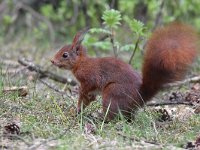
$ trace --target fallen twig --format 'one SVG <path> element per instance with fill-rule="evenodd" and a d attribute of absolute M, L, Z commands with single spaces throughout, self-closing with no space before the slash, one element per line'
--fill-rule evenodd
<path fill-rule="evenodd" d="M 200 82 L 200 76 L 194 76 L 196 77 L 189 78 L 182 81 L 177 82 L 173 83 L 167 84 L 164 86 L 162 87 L 166 88 L 178 86 L 192 82 Z"/>
<path fill-rule="evenodd" d="M 73 99 L 73 97 L 67 94 L 68 93 L 64 91 L 59 89 L 53 85 L 52 85 L 49 83 L 41 79 L 39 79 L 39 81 L 51 89 L 52 89 L 57 92 L 61 94 L 61 95 L 65 95 L 71 99 Z"/>
<path fill-rule="evenodd" d="M 47 70 L 46 70 L 40 66 L 37 65 L 29 61 L 28 61 L 24 58 L 20 58 L 19 57 L 18 62 L 21 64 L 25 66 L 27 66 L 27 67 L 30 71 L 34 71 L 38 73 L 43 77 L 49 77 L 49 78 L 58 82 L 64 83 L 65 85 L 65 83 L 69 84 L 73 86 L 77 84 L 76 82 L 72 80 L 73 81 L 69 81 L 68 79 L 58 75 L 54 73 Z"/>
<path fill-rule="evenodd" d="M 2 65 L 10 66 L 17 67 L 19 66 L 19 63 L 17 61 L 7 60 L 1 60 L 0 63 Z"/>
<path fill-rule="evenodd" d="M 171 105 L 188 105 L 193 106 L 194 104 L 190 102 L 171 102 L 167 101 L 169 102 L 165 102 L 151 103 L 147 103 L 146 106 L 158 106 Z"/>
<path fill-rule="evenodd" d="M 59 89 L 53 85 L 52 85 L 49 83 L 41 79 L 39 79 L 39 81 L 51 89 L 52 89 L 57 92 L 63 95 L 64 95 L 66 94 L 67 93 Z"/>
<path fill-rule="evenodd" d="M 14 69 L 5 69 L 7 70 L 2 69 L 1 71 L 1 75 L 3 75 L 10 74 L 8 75 L 12 74 L 13 76 L 25 70 L 27 68 L 25 67 L 20 67 L 22 68 Z"/>
<path fill-rule="evenodd" d="M 4 87 L 2 91 L 3 91 L 3 93 L 17 92 L 19 93 L 19 96 L 26 96 L 28 93 L 28 87 L 26 86 L 16 87 L 18 86 L 15 86 L 11 87 Z"/>

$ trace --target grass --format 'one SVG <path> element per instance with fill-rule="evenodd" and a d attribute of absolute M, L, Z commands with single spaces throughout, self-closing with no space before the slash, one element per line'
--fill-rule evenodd
<path fill-rule="evenodd" d="M 77 117 L 74 115 L 74 111 L 76 103 L 76 96 L 73 100 L 61 95 L 50 89 L 38 81 L 33 81 L 28 79 L 27 76 L 35 75 L 27 73 L 26 75 L 19 74 L 13 77 L 7 74 L 5 75 L 1 74 L 0 85 L 0 121 L 2 126 L 9 122 L 19 118 L 21 133 L 25 133 L 19 136 L 33 144 L 35 139 L 47 139 L 55 137 L 58 144 L 52 149 L 130 149 L 142 147 L 147 148 L 153 146 L 146 143 L 131 140 L 131 138 L 159 143 L 167 149 L 168 145 L 172 145 L 177 147 L 181 147 L 189 141 L 194 141 L 199 134 L 200 124 L 200 116 L 195 114 L 183 121 L 182 119 L 177 118 L 170 122 L 165 122 L 160 126 L 157 121 L 157 116 L 151 108 L 140 109 L 136 115 L 134 121 L 128 122 L 123 119 L 119 120 L 117 119 L 108 123 L 105 122 L 95 117 L 93 112 L 95 112 L 101 108 L 101 103 L 100 101 L 101 97 Z M 3 45 L 1 42 L 1 57 L 4 58 L 15 60 L 23 53 L 26 57 L 30 57 L 34 56 L 34 61 L 46 67 L 50 67 L 50 63 L 45 58 L 51 57 L 55 51 L 53 52 L 48 49 L 51 49 L 49 45 L 42 46 L 31 44 L 26 41 L 22 44 L 12 43 L 8 45 Z M 29 88 L 29 94 L 25 97 L 19 97 L 17 93 L 3 94 L 2 89 L 6 86 L 12 86 L 15 85 L 27 85 Z M 90 134 L 86 133 L 87 124 L 91 125 L 94 129 L 94 133 Z M 61 84 L 54 83 L 61 89 L 65 86 Z M 11 143 L 19 143 L 21 140 L 11 140 Z M 0 145 L 5 144 L 3 138 Z M 41 47 L 42 54 L 38 53 Z M 62 136 L 62 134 L 66 129 L 67 131 Z M 0 67 L 5 70 L 5 66 Z M 22 50 L 15 51 L 20 48 Z M 157 145 L 153 145 L 154 149 Z"/>

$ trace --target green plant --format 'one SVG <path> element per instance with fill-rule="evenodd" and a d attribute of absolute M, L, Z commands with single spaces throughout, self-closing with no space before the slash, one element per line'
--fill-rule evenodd
<path fill-rule="evenodd" d="M 123 45 L 122 43 L 118 41 L 116 37 L 118 36 L 119 25 L 121 25 L 122 18 L 120 12 L 116 10 L 111 9 L 109 10 L 105 10 L 103 14 L 102 18 L 104 22 L 102 23 L 106 26 L 99 28 L 92 28 L 91 27 L 90 32 L 92 35 L 87 35 L 85 39 L 84 44 L 87 46 L 93 46 L 104 50 L 108 50 L 113 49 L 113 51 L 116 58 L 119 52 L 128 51 L 132 50 L 133 51 L 131 56 L 129 60 L 130 65 L 135 54 L 138 48 L 141 41 L 146 35 L 146 28 L 143 23 L 135 19 L 131 19 L 125 15 L 123 20 L 124 20 L 123 24 L 127 23 L 129 27 L 133 34 L 132 38 L 131 38 L 133 42 L 131 44 L 127 44 Z M 102 34 L 106 37 L 105 40 L 103 40 L 99 41 L 98 38 L 94 37 L 94 35 L 95 33 L 99 35 L 103 35 Z"/>
<path fill-rule="evenodd" d="M 117 29 L 120 24 L 121 24 L 120 21 L 122 20 L 120 12 L 116 10 L 112 9 L 104 11 L 102 18 L 104 20 L 103 24 L 105 24 L 111 31 L 114 27 L 114 29 Z"/>
<path fill-rule="evenodd" d="M 130 28 L 134 35 L 136 35 L 133 41 L 133 44 L 129 45 L 130 46 L 125 45 L 126 51 L 127 49 L 130 50 L 129 48 L 132 48 L 133 50 L 132 54 L 129 60 L 129 64 L 131 64 L 133 58 L 139 46 L 138 46 L 141 39 L 146 36 L 145 31 L 146 28 L 143 23 L 135 19 L 132 19 L 132 20 L 127 16 L 125 16 L 124 19 L 128 24 L 129 28 Z M 125 47 L 120 48 L 123 50 L 124 48 Z"/>

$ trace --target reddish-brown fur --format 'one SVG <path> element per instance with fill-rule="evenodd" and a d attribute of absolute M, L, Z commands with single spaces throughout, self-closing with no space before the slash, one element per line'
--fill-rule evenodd
<path fill-rule="evenodd" d="M 147 101 L 157 93 L 161 88 L 164 84 L 180 80 L 183 78 L 187 70 L 194 60 L 197 54 L 198 42 L 197 34 L 190 26 L 179 23 L 173 23 L 168 26 L 161 28 L 157 29 L 150 38 L 148 42 L 147 41 L 146 52 L 144 58 L 144 62 L 142 71 L 143 77 L 143 83 L 140 89 L 143 98 Z"/>
<path fill-rule="evenodd" d="M 80 91 L 77 109 L 79 113 L 83 104 L 83 109 L 91 103 L 94 99 L 95 101 L 96 92 L 101 92 L 104 112 L 108 111 L 108 118 L 112 119 L 120 112 L 127 117 L 128 117 L 140 107 L 160 90 L 164 83 L 168 83 L 182 79 L 188 68 L 188 67 L 193 61 L 196 55 L 197 43 L 197 37 L 195 31 L 187 25 L 176 23 L 156 30 L 152 35 L 147 43 L 142 73 L 144 74 L 142 78 L 137 72 L 133 70 L 131 66 L 116 58 L 111 57 L 99 58 L 91 58 L 87 56 L 85 48 L 81 44 L 85 33 L 80 32 L 76 35 L 71 45 L 66 45 L 56 54 L 52 60 L 52 63 L 61 68 L 67 69 L 72 71 L 74 75 L 80 83 Z M 67 57 L 63 56 L 64 52 Z"/>

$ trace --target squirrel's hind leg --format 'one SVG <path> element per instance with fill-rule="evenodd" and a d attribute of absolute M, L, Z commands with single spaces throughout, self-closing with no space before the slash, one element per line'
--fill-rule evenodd
<path fill-rule="evenodd" d="M 132 102 L 131 97 L 133 97 L 132 92 L 128 91 L 120 84 L 116 83 L 112 83 L 107 86 L 106 87 L 103 91 L 102 100 L 104 116 L 106 115 L 106 117 L 109 121 L 110 120 L 114 119 L 117 115 L 121 115 L 127 119 L 129 119 L 131 118 L 132 110 Z"/>

